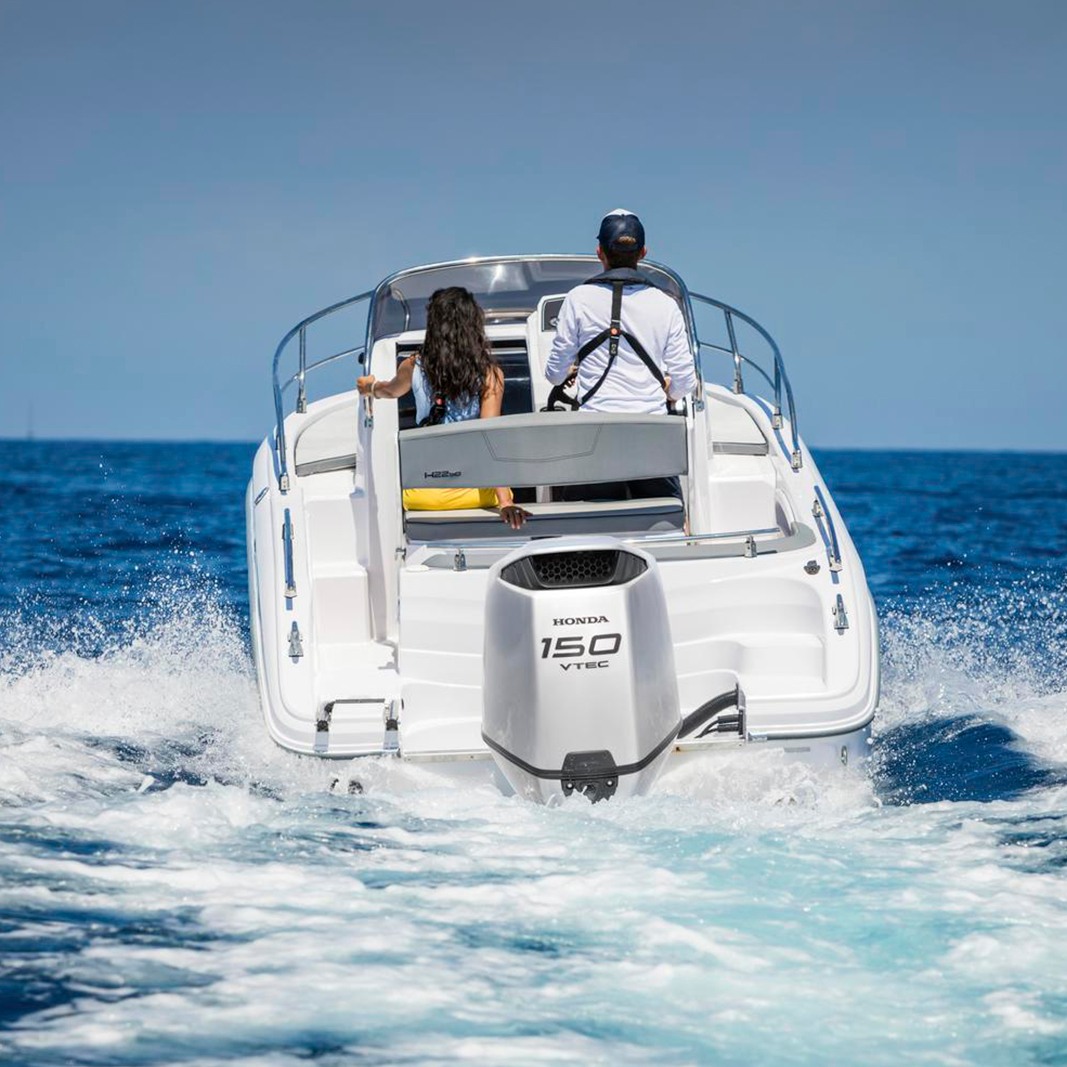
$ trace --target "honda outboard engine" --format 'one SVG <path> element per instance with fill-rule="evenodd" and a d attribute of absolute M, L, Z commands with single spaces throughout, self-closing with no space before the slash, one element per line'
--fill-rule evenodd
<path fill-rule="evenodd" d="M 529 544 L 508 555 L 491 569 L 486 601 L 482 735 L 503 774 L 518 794 L 541 801 L 578 792 L 594 800 L 646 792 L 670 751 L 681 722 L 669 620 L 657 565 L 652 556 L 607 538 Z"/>

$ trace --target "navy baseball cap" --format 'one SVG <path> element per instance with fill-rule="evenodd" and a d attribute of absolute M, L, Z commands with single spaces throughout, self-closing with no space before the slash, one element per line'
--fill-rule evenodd
<path fill-rule="evenodd" d="M 628 210 L 619 208 L 610 212 L 602 219 L 598 235 L 599 245 L 607 252 L 636 252 L 645 247 L 645 233 L 643 225 L 638 217 Z"/>

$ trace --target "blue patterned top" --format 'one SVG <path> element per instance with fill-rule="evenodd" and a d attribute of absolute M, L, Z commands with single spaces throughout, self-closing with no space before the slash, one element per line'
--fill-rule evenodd
<path fill-rule="evenodd" d="M 421 423 L 429 414 L 433 401 L 433 392 L 418 359 L 416 358 L 412 376 L 412 388 L 416 409 L 416 424 Z M 446 423 L 465 421 L 480 418 L 480 396 L 476 396 L 463 400 L 447 400 L 445 415 L 442 421 Z"/>

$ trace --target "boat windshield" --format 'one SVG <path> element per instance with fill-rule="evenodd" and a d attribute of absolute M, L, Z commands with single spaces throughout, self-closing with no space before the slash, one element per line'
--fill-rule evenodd
<path fill-rule="evenodd" d="M 464 287 L 472 293 L 485 311 L 488 322 L 523 321 L 534 311 L 543 297 L 563 294 L 601 271 L 600 263 L 592 256 L 544 257 L 486 259 L 419 268 L 401 273 L 383 283 L 376 292 L 371 321 L 371 341 L 410 330 L 424 330 L 426 323 L 426 307 L 431 295 L 438 289 L 454 286 Z M 678 301 L 682 302 L 682 288 L 675 274 L 655 264 L 642 263 L 640 269 Z"/>

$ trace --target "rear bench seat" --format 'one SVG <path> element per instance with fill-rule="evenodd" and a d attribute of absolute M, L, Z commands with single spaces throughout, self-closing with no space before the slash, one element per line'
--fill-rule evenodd
<path fill-rule="evenodd" d="M 594 503 L 577 502 L 531 503 L 522 505 L 531 516 L 520 530 L 514 530 L 502 521 L 498 511 L 491 509 L 477 509 L 434 511 L 404 511 L 408 540 L 423 542 L 509 536 L 521 538 L 595 533 L 612 534 L 628 534 L 650 532 L 669 532 L 684 529 L 684 508 L 678 498 L 666 497 L 641 500 Z"/>
<path fill-rule="evenodd" d="M 402 488 L 425 488 L 585 484 L 687 474 L 686 422 L 680 418 L 657 415 L 535 413 L 412 429 L 398 435 Z M 684 529 L 685 514 L 681 500 L 669 497 L 635 501 L 524 504 L 531 517 L 520 531 L 510 529 L 495 510 L 405 511 L 404 520 L 409 541 L 426 541 L 515 536 L 523 538 L 585 533 L 638 533 Z"/>

